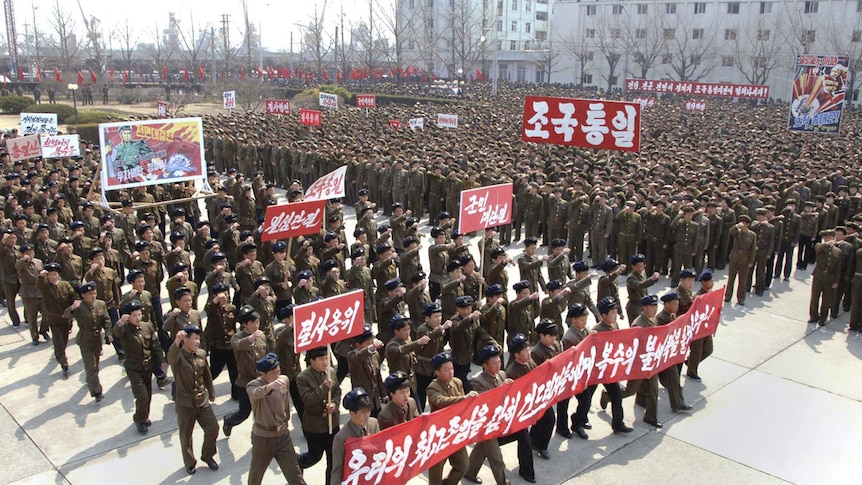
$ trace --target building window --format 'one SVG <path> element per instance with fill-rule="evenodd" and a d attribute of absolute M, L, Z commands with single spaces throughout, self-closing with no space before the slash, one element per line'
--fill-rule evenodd
<path fill-rule="evenodd" d="M 596 33 L 595 29 L 586 29 L 585 33 L 585 37 L 589 39 L 591 39 L 595 38 L 595 33 Z"/>
<path fill-rule="evenodd" d="M 737 33 L 735 29 L 725 29 L 725 40 L 731 41 L 736 40 L 737 37 Z"/>
<path fill-rule="evenodd" d="M 661 64 L 671 64 L 672 62 L 672 56 L 669 54 L 663 54 L 661 58 Z"/>
<path fill-rule="evenodd" d="M 753 63 L 755 69 L 765 69 L 767 66 L 767 58 L 763 56 L 758 56 L 754 58 Z"/>
<path fill-rule="evenodd" d="M 857 30 L 852 33 L 852 36 L 851 41 L 855 43 L 862 41 L 862 30 Z"/>
<path fill-rule="evenodd" d="M 587 61 L 593 61 L 594 59 L 594 52 L 591 51 L 586 54 L 585 59 Z"/>
<path fill-rule="evenodd" d="M 518 0 L 512 0 L 511 6 L 511 10 L 513 11 L 517 11 L 518 9 Z"/>
<path fill-rule="evenodd" d="M 610 76 L 608 81 L 611 86 L 613 86 L 617 85 L 618 77 L 619 76 Z"/>
<path fill-rule="evenodd" d="M 618 28 L 614 28 L 610 29 L 611 38 L 614 39 L 620 39 L 621 35 L 621 30 Z"/>
<path fill-rule="evenodd" d="M 525 22 L 525 33 L 531 33 L 531 23 L 527 22 L 526 24 Z"/>
<path fill-rule="evenodd" d="M 535 40 L 539 42 L 543 42 L 543 41 L 547 40 L 547 31 L 536 31 L 535 36 Z"/>
<path fill-rule="evenodd" d="M 586 15 L 588 16 L 592 16 L 596 15 L 597 11 L 597 6 L 595 5 L 587 5 L 586 10 Z"/>
<path fill-rule="evenodd" d="M 612 7 L 612 13 L 615 15 L 619 15 L 622 13 L 623 7 L 621 4 L 614 4 Z"/>
<path fill-rule="evenodd" d="M 499 17 L 503 15 L 503 0 L 500 0 L 497 4 L 497 16 Z"/>
<path fill-rule="evenodd" d="M 802 32 L 801 38 L 801 42 L 804 44 L 812 44 L 815 42 L 816 32 L 815 30 L 807 30 Z"/>
<path fill-rule="evenodd" d="M 526 67 L 524 66 L 518 66 L 517 73 L 517 82 L 518 82 L 522 83 L 526 81 Z"/>
<path fill-rule="evenodd" d="M 497 22 L 497 26 L 496 30 L 499 32 L 501 32 L 503 29 L 503 24 L 502 20 L 498 20 Z"/>
<path fill-rule="evenodd" d="M 592 74 L 590 74 L 586 73 L 582 75 L 582 83 L 585 84 L 592 84 L 593 80 L 593 78 Z"/>
<path fill-rule="evenodd" d="M 723 67 L 733 67 L 734 65 L 734 57 L 732 56 L 722 56 L 721 61 L 722 68 Z"/>
<path fill-rule="evenodd" d="M 808 14 L 817 13 L 819 8 L 819 2 L 817 1 L 805 1 L 804 4 L 804 13 Z"/>
<path fill-rule="evenodd" d="M 666 6 L 666 14 L 676 14 L 677 8 L 677 4 L 675 3 L 667 3 Z"/>
<path fill-rule="evenodd" d="M 647 36 L 646 29 L 641 28 L 637 28 L 635 32 L 637 40 L 638 39 L 646 39 Z"/>
<path fill-rule="evenodd" d="M 701 63 L 701 56 L 699 55 L 692 55 L 690 58 L 690 64 L 695 66 L 699 66 Z"/>
<path fill-rule="evenodd" d="M 757 40 L 760 41 L 769 41 L 770 37 L 770 33 L 771 33 L 769 29 L 759 29 L 757 33 Z"/>
<path fill-rule="evenodd" d="M 698 29 L 693 29 L 692 34 L 692 39 L 696 40 L 700 40 L 704 38 L 704 29 L 702 28 L 696 28 Z"/>
<path fill-rule="evenodd" d="M 503 41 L 501 40 L 500 39 L 497 43 L 497 45 L 496 50 L 499 52 L 503 50 Z"/>
<path fill-rule="evenodd" d="M 531 10 L 531 0 L 525 0 L 525 11 L 530 12 Z"/>
<path fill-rule="evenodd" d="M 524 41 L 523 50 L 527 51 L 531 50 L 531 45 L 530 41 Z"/>
<path fill-rule="evenodd" d="M 637 13 L 640 15 L 644 15 L 648 13 L 648 5 L 646 4 L 638 4 L 637 7 Z"/>
<path fill-rule="evenodd" d="M 697 14 L 702 14 L 706 13 L 706 3 L 704 2 L 699 2 L 694 4 L 694 13 Z"/>
<path fill-rule="evenodd" d="M 517 32 L 518 30 L 518 23 L 517 21 L 513 21 L 511 24 L 511 31 L 513 32 Z"/>
<path fill-rule="evenodd" d="M 516 51 L 517 49 L 517 42 L 515 41 L 510 41 L 510 51 Z"/>
<path fill-rule="evenodd" d="M 765 1 L 761 2 L 760 3 L 760 14 L 767 14 L 772 13 L 772 6 L 773 2 Z"/>
<path fill-rule="evenodd" d="M 498 73 L 498 79 L 500 79 L 504 81 L 508 81 L 509 80 L 508 69 L 508 65 L 506 64 L 501 64 L 503 63 L 499 64 Z"/>
<path fill-rule="evenodd" d="M 408 50 L 414 50 L 415 48 L 415 43 L 413 39 L 409 39 L 408 42 Z"/>
<path fill-rule="evenodd" d="M 536 69 L 535 74 L 535 82 L 538 84 L 543 84 L 545 81 L 545 73 L 544 69 Z"/>
<path fill-rule="evenodd" d="M 730 14 L 739 14 L 740 8 L 740 3 L 738 2 L 729 2 L 727 5 L 727 13 Z"/>
<path fill-rule="evenodd" d="M 862 12 L 862 0 L 857 0 L 857 3 L 856 12 Z M 857 96 L 858 94 L 858 89 L 857 91 Z"/>
<path fill-rule="evenodd" d="M 434 18 L 432 17 L 428 17 L 426 20 L 426 25 L 428 29 L 433 29 L 434 27 Z"/>
<path fill-rule="evenodd" d="M 536 12 L 536 20 L 539 21 L 547 21 L 547 12 Z"/>
<path fill-rule="evenodd" d="M 666 28 L 663 32 L 663 36 L 665 40 L 673 40 L 675 37 L 675 29 Z"/>

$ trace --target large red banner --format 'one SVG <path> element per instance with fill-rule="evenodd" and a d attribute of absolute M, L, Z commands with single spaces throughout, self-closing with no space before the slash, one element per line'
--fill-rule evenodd
<path fill-rule="evenodd" d="M 357 94 L 356 97 L 356 103 L 357 107 L 362 108 L 376 108 L 376 95 L 361 95 Z"/>
<path fill-rule="evenodd" d="M 656 93 L 686 94 L 712 96 L 769 99 L 769 86 L 763 85 L 746 85 L 723 83 L 704 83 L 681 81 L 626 79 L 626 90 L 630 91 Z"/>
<path fill-rule="evenodd" d="M 319 200 L 326 200 L 334 198 L 345 197 L 345 179 L 347 166 L 345 165 L 321 177 L 306 189 L 304 196 L 304 201 Z"/>
<path fill-rule="evenodd" d="M 343 294 L 294 307 L 295 336 L 295 352 L 297 353 L 343 340 L 361 334 L 363 330 L 364 316 L 364 294 L 362 290 L 356 290 Z"/>
<path fill-rule="evenodd" d="M 383 484 L 400 485 L 449 456 L 453 452 L 470 444 L 511 434 L 535 423 L 547 408 L 559 401 L 576 395 L 591 385 L 646 378 L 683 361 L 692 341 L 714 334 L 720 319 L 723 288 L 696 298 L 690 311 L 664 327 L 634 328 L 590 335 L 578 345 L 547 361 L 522 378 L 483 394 L 363 438 L 347 438 L 342 484 L 358 485 Z"/>
<path fill-rule="evenodd" d="M 300 236 L 314 233 L 319 231 L 323 224 L 323 219 L 325 211 L 326 200 L 318 200 L 271 206 L 267 207 L 263 224 L 262 237 L 263 242 Z"/>
<path fill-rule="evenodd" d="M 459 233 L 467 233 L 482 229 L 511 223 L 513 199 L 513 183 L 507 183 L 462 191 L 460 197 Z"/>
<path fill-rule="evenodd" d="M 641 104 L 637 103 L 614 101 L 527 96 L 525 100 L 523 120 L 522 139 L 527 142 L 546 143 L 600 149 L 639 152 Z"/>
<path fill-rule="evenodd" d="M 321 126 L 321 112 L 317 110 L 313 110 L 301 108 L 300 111 L 300 123 L 304 125 L 317 126 Z"/>
<path fill-rule="evenodd" d="M 268 114 L 279 115 L 291 115 L 291 106 L 289 100 L 279 99 L 267 99 L 265 103 L 266 111 Z"/>

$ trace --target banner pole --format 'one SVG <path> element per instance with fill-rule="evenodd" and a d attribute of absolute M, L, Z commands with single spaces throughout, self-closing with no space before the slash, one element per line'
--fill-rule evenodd
<path fill-rule="evenodd" d="M 479 248 L 480 258 L 479 271 L 480 275 L 483 279 L 480 284 L 478 298 L 481 300 L 484 290 L 484 256 L 485 234 L 483 229 L 483 234 L 479 241 Z"/>

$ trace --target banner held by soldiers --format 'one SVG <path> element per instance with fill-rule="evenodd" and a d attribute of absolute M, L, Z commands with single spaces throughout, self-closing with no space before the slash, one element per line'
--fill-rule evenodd
<path fill-rule="evenodd" d="M 295 352 L 299 353 L 307 350 L 343 340 L 361 334 L 363 330 L 364 295 L 362 290 L 356 290 L 344 294 L 294 307 L 294 320 L 296 327 L 294 335 Z"/>
<path fill-rule="evenodd" d="M 266 210 L 262 233 L 262 242 L 301 236 L 318 232 L 322 226 L 326 203 L 325 199 L 311 201 L 305 201 L 296 203 L 268 206 Z"/>
<path fill-rule="evenodd" d="M 300 123 L 304 125 L 315 126 L 321 126 L 321 112 L 317 110 L 313 110 L 302 108 L 300 110 Z"/>
<path fill-rule="evenodd" d="M 58 118 L 56 113 L 20 113 L 20 118 L 21 132 L 23 135 L 44 134 L 56 135 L 58 132 Z"/>
<path fill-rule="evenodd" d="M 41 149 L 38 135 L 31 135 L 21 137 L 6 139 L 6 145 L 7 151 L 9 154 L 12 162 L 37 157 L 41 155 Z"/>
<path fill-rule="evenodd" d="M 464 234 L 483 229 L 507 224 L 511 222 L 513 202 L 513 183 L 508 183 L 461 191 L 460 196 L 459 233 Z"/>
<path fill-rule="evenodd" d="M 466 400 L 363 438 L 349 438 L 346 442 L 343 483 L 358 485 L 402 485 L 464 446 L 514 433 L 535 423 L 552 404 L 580 393 L 590 385 L 648 378 L 673 365 L 683 362 L 691 342 L 714 334 L 719 324 L 724 290 L 719 288 L 695 299 L 689 311 L 666 326 L 633 328 L 590 335 L 579 344 L 552 358 L 530 372 L 529 379 L 518 379 L 472 399 Z"/>
<path fill-rule="evenodd" d="M 639 151 L 640 137 L 641 103 L 596 100 L 527 96 L 525 100 L 523 117 L 522 140 L 527 142 L 546 143 L 600 149 L 635 152 Z"/>
<path fill-rule="evenodd" d="M 43 158 L 59 158 L 76 156 L 80 156 L 80 146 L 79 135 L 60 135 L 44 137 L 41 141 L 41 153 Z"/>
<path fill-rule="evenodd" d="M 376 95 L 361 94 L 363 95 L 357 94 L 356 97 L 356 103 L 357 107 L 362 108 L 376 108 Z"/>
<path fill-rule="evenodd" d="M 345 165 L 323 176 L 309 186 L 305 193 L 304 201 L 326 200 L 334 198 L 340 198 L 345 196 L 345 181 L 347 166 Z"/>
<path fill-rule="evenodd" d="M 202 121 L 200 118 L 177 118 L 177 119 L 108 123 L 99 125 L 102 162 L 104 169 L 101 173 L 103 191 L 112 190 L 129 187 L 179 182 L 203 178 L 205 174 Z"/>
<path fill-rule="evenodd" d="M 338 109 L 338 96 L 334 94 L 319 92 L 319 105 L 326 108 L 333 109 Z"/>
<path fill-rule="evenodd" d="M 456 129 L 458 126 L 458 114 L 447 114 L 437 113 L 437 128 L 451 128 Z"/>
<path fill-rule="evenodd" d="M 236 91 L 232 90 L 233 91 L 227 91 L 223 92 L 223 109 L 232 110 L 236 108 Z"/>
<path fill-rule="evenodd" d="M 268 114 L 277 115 L 291 115 L 291 105 L 289 100 L 283 99 L 267 99 L 265 103 L 266 111 Z"/>
<path fill-rule="evenodd" d="M 792 89 L 788 130 L 797 132 L 835 134 L 839 133 L 842 112 L 849 75 L 849 56 L 832 56 L 798 55 Z"/>

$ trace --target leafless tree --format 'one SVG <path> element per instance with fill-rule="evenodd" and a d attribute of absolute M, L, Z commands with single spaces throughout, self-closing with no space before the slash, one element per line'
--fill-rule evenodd
<path fill-rule="evenodd" d="M 394 8 L 388 9 L 381 7 L 382 2 L 377 2 L 377 7 L 376 14 L 382 27 L 385 32 L 386 37 L 390 38 L 392 44 L 385 54 L 389 62 L 395 66 L 397 72 L 401 72 L 407 65 L 407 60 L 404 52 L 407 47 L 409 27 L 410 25 L 406 15 L 405 2 L 396 0 L 392 3 Z"/>
<path fill-rule="evenodd" d="M 61 66 L 65 69 L 71 69 L 79 63 L 80 59 L 82 43 L 78 34 L 76 25 L 69 12 L 63 8 L 58 0 L 56 0 L 54 8 L 52 10 L 52 26 L 57 38 L 51 38 L 50 43 Z"/>
<path fill-rule="evenodd" d="M 418 55 L 417 62 L 422 65 L 429 78 L 434 74 L 436 65 L 438 58 L 439 37 L 438 32 L 439 27 L 435 24 L 435 19 L 433 7 L 428 7 L 425 1 L 416 2 L 418 12 L 409 19 L 412 24 L 410 31 L 414 33 L 412 40 L 414 42 Z"/>
<path fill-rule="evenodd" d="M 451 29 L 451 37 L 450 44 L 451 56 L 450 77 L 460 69 L 467 71 L 481 57 L 484 47 L 482 40 L 483 34 L 483 15 L 481 2 L 469 0 L 450 0 L 449 5 L 445 18 Z"/>
<path fill-rule="evenodd" d="M 603 76 L 607 84 L 607 88 L 609 92 L 616 84 L 617 78 L 616 70 L 621 60 L 624 49 L 622 38 L 622 29 L 619 23 L 614 21 L 607 16 L 602 16 L 596 24 L 596 42 L 598 52 L 603 56 L 608 66 L 607 75 Z"/>
<path fill-rule="evenodd" d="M 324 22 L 325 19 L 323 13 L 319 13 L 315 6 L 314 16 L 308 22 L 304 28 L 303 36 L 304 46 L 302 50 L 302 56 L 311 61 L 315 69 L 315 75 L 321 76 L 323 71 L 326 66 L 326 59 L 332 47 L 331 39 L 326 32 Z"/>
<path fill-rule="evenodd" d="M 662 26 L 662 15 L 657 4 L 645 4 L 649 8 L 645 14 L 633 15 L 629 11 L 624 15 L 619 15 L 620 19 L 619 26 L 625 51 L 632 56 L 632 61 L 641 69 L 638 74 L 641 79 L 647 79 L 649 70 L 656 66 L 661 57 L 667 51 L 667 45 Z"/>
<path fill-rule="evenodd" d="M 191 69 L 195 69 L 200 66 L 205 47 L 203 32 L 207 30 L 195 26 L 193 15 L 190 14 L 188 29 L 184 29 L 178 22 L 179 44 L 180 45 L 179 56 L 183 63 Z"/>
<path fill-rule="evenodd" d="M 560 38 L 562 50 L 570 55 L 576 60 L 578 65 L 577 82 L 579 87 L 583 87 L 587 66 L 593 60 L 594 50 L 587 40 L 583 33 L 575 33 L 573 30 Z"/>
<path fill-rule="evenodd" d="M 784 48 L 784 42 L 783 24 L 779 19 L 760 15 L 750 18 L 741 31 L 733 31 L 731 40 L 734 50 L 734 61 L 736 66 L 750 84 L 762 85 L 766 83 L 772 71 L 787 60 L 781 55 Z"/>
<path fill-rule="evenodd" d="M 122 68 L 127 69 L 132 69 L 132 58 L 135 52 L 139 37 L 138 35 L 130 25 L 127 18 L 123 25 L 113 30 L 110 37 L 118 44 L 120 55 L 122 62 Z"/>
<path fill-rule="evenodd" d="M 799 3 L 793 2 L 781 2 L 782 6 L 782 12 L 786 28 L 783 30 L 785 43 L 790 47 L 793 53 L 793 58 L 790 65 L 795 65 L 796 56 L 803 54 L 808 54 L 812 52 L 812 47 L 817 40 L 816 33 L 820 25 L 819 16 L 815 15 L 808 15 L 804 14 Z"/>
<path fill-rule="evenodd" d="M 833 18 L 831 27 L 827 31 L 828 41 L 832 51 L 837 54 L 842 55 L 847 55 L 849 58 L 848 77 L 848 84 L 846 90 L 846 99 L 848 104 L 852 103 L 852 94 L 856 91 L 862 69 L 862 18 L 857 16 L 854 23 L 849 25 L 837 18 Z"/>
<path fill-rule="evenodd" d="M 167 65 L 171 60 L 175 54 L 175 50 L 165 42 L 164 36 L 158 26 L 158 24 L 148 31 L 151 41 L 146 50 L 147 56 L 152 60 L 154 65 L 160 70 L 162 65 Z"/>
<path fill-rule="evenodd" d="M 671 76 L 678 81 L 698 81 L 706 77 L 715 67 L 715 61 L 709 56 L 714 52 L 717 27 L 717 22 L 711 22 L 705 27 L 690 27 L 695 24 L 689 15 L 679 13 L 670 18 L 666 17 L 663 24 L 663 32 L 667 32 L 667 51 L 671 58 Z"/>
<path fill-rule="evenodd" d="M 555 67 L 559 63 L 560 59 L 563 54 L 563 43 L 549 39 L 545 41 L 536 43 L 534 47 L 540 58 L 540 65 L 545 73 L 544 82 L 549 84 L 552 82 L 551 77 Z"/>

